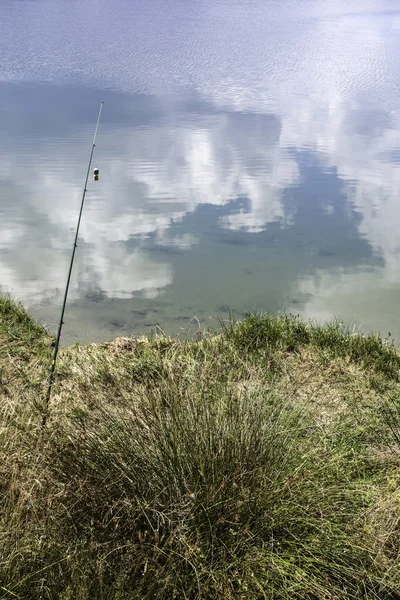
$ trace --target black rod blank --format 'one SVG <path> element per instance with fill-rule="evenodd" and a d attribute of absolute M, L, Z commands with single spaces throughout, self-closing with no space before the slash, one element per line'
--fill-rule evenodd
<path fill-rule="evenodd" d="M 56 338 L 54 348 L 50 371 L 44 411 L 42 422 L 42 426 L 46 426 L 50 398 L 55 375 L 56 364 L 60 342 L 62 329 L 68 294 L 71 277 L 77 244 L 79 231 L 88 181 L 93 155 L 96 143 L 96 139 L 100 121 L 102 109 L 104 102 L 101 102 L 93 141 L 86 177 L 81 203 L 72 252 L 65 291 L 63 301 L 60 319 Z"/>

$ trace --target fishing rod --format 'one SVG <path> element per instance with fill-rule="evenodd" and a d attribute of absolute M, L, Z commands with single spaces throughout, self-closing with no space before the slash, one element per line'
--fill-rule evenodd
<path fill-rule="evenodd" d="M 79 215 L 76 230 L 74 243 L 70 262 L 66 286 L 63 301 L 60 319 L 58 327 L 57 335 L 54 346 L 54 350 L 51 364 L 47 392 L 45 402 L 45 409 L 42 420 L 43 428 L 46 424 L 48 416 L 48 408 L 55 376 L 56 363 L 58 354 L 62 328 L 64 321 L 64 315 L 66 307 L 68 293 L 77 244 L 80 225 L 90 170 L 94 151 L 96 143 L 96 139 L 100 121 L 102 109 L 104 102 L 101 102 L 93 141 L 86 177 L 81 203 Z M 94 171 L 94 181 L 98 180 L 98 170 L 97 167 Z"/>

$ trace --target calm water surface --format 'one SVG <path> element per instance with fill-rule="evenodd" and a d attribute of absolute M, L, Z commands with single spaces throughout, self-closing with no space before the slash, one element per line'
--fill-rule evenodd
<path fill-rule="evenodd" d="M 398 0 L 198 0 L 70 0 L 2 0 L 0 12 L 0 291 L 13 294 L 54 331 L 57 323 L 99 102 L 106 101 L 93 164 L 100 168 L 100 182 L 89 184 L 65 323 L 63 343 L 104 340 L 120 335 L 153 331 L 158 326 L 170 333 L 183 332 L 190 322 L 206 327 L 217 317 L 226 318 L 228 308 L 239 315 L 247 310 L 291 311 L 323 322 L 336 315 L 348 322 L 400 338 L 400 8 Z"/>

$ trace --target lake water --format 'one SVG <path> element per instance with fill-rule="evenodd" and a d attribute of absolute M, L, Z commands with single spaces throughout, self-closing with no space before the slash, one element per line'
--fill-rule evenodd
<path fill-rule="evenodd" d="M 99 182 L 89 182 L 65 321 L 63 343 L 95 341 L 161 329 L 173 334 L 215 324 L 217 319 L 249 310 L 288 311 L 323 322 L 337 316 L 345 321 L 400 338 L 400 7 L 398 0 L 161 0 L 1 0 L 0 15 L 0 289 L 23 301 L 52 331 L 56 329 L 99 104 L 105 102 L 93 164 L 101 169 Z"/>

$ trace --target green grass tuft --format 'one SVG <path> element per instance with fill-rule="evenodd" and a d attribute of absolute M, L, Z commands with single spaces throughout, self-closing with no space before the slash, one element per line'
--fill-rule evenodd
<path fill-rule="evenodd" d="M 351 333 L 343 329 L 341 323 L 335 323 L 322 327 L 307 323 L 292 315 L 274 316 L 266 314 L 249 314 L 244 321 L 237 323 L 233 322 L 225 328 L 225 334 L 243 351 L 247 353 L 256 352 L 271 356 L 278 351 L 283 352 L 298 352 L 300 348 L 308 345 L 318 349 L 331 359 L 343 358 L 363 365 L 398 381 L 400 370 L 400 356 L 396 348 L 378 335 L 372 334 Z"/>

